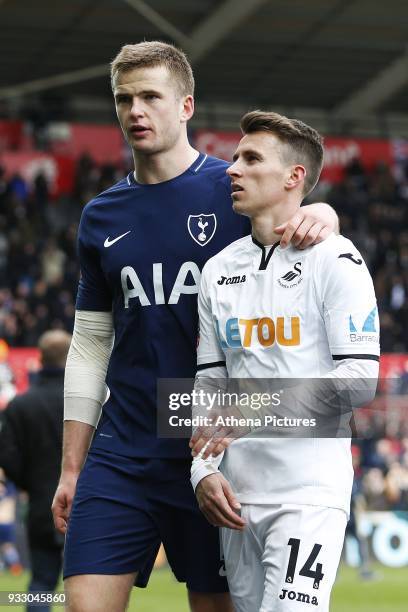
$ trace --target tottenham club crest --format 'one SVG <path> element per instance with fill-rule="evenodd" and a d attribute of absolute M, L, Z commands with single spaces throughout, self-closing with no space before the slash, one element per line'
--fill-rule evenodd
<path fill-rule="evenodd" d="M 215 214 L 199 214 L 197 215 L 189 215 L 187 223 L 188 231 L 195 242 L 201 246 L 208 244 L 214 235 L 217 227 L 217 222 Z"/>

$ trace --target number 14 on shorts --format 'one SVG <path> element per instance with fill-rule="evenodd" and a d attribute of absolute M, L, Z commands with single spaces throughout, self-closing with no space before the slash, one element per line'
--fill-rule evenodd
<path fill-rule="evenodd" d="M 299 576 L 313 579 L 313 588 L 319 590 L 320 583 L 324 576 L 321 563 L 317 563 L 314 570 L 313 566 L 323 545 L 315 543 L 305 563 L 299 572 Z M 286 572 L 285 582 L 289 584 L 293 584 L 295 579 L 297 564 L 301 543 L 300 539 L 295 538 L 291 538 L 287 541 L 290 548 L 290 552 L 288 564 Z M 305 593 L 287 589 L 283 589 L 278 598 L 282 600 L 286 598 L 290 600 L 294 600 L 308 604 L 319 606 L 317 596 L 312 596 Z"/>
<path fill-rule="evenodd" d="M 315 543 L 312 550 L 303 566 L 299 571 L 299 575 L 314 579 L 313 588 L 315 589 L 319 589 L 320 583 L 324 576 L 322 572 L 322 563 L 316 563 L 316 569 L 312 568 L 323 545 Z M 294 538 L 290 538 L 288 541 L 288 545 L 291 549 L 286 573 L 285 582 L 292 584 L 294 580 L 299 552 L 301 542 L 300 539 Z"/>

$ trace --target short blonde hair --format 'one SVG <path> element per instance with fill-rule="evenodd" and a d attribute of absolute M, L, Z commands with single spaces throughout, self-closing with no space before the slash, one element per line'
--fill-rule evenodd
<path fill-rule="evenodd" d="M 193 72 L 190 64 L 184 52 L 170 44 L 159 41 L 145 41 L 137 44 L 128 44 L 123 47 L 111 63 L 111 82 L 113 88 L 113 80 L 116 75 L 137 68 L 145 68 L 159 66 L 165 66 L 169 72 L 176 80 L 179 91 L 182 96 L 193 95 L 195 86 Z"/>
<path fill-rule="evenodd" d="M 42 367 L 57 367 L 64 368 L 72 337 L 69 333 L 63 330 L 50 330 L 43 333 L 40 337 L 38 343 L 38 347 L 40 351 Z"/>
<path fill-rule="evenodd" d="M 323 164 L 323 138 L 316 130 L 301 121 L 294 119 L 290 119 L 284 116 L 274 112 L 266 112 L 257 110 L 245 114 L 242 118 L 240 124 L 243 134 L 247 134 L 262 131 L 269 132 L 273 134 L 282 142 L 287 146 L 287 150 L 283 152 L 284 161 L 290 163 L 300 163 L 306 167 L 306 175 L 304 185 L 304 196 L 308 195 L 316 185 L 319 179 Z"/>

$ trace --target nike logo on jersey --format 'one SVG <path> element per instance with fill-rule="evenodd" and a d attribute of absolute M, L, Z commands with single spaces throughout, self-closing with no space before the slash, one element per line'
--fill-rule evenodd
<path fill-rule="evenodd" d="M 130 230 L 123 234 L 111 240 L 109 236 L 105 239 L 104 246 L 106 248 L 108 248 L 130 233 L 132 231 Z"/>
<path fill-rule="evenodd" d="M 358 258 L 359 259 L 354 258 L 353 254 L 351 253 L 343 253 L 338 256 L 338 258 L 346 258 L 358 265 L 361 265 L 362 263 L 362 259 Z"/>

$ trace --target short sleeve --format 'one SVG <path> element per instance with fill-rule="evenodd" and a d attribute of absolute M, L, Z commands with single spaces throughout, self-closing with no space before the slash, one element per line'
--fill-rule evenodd
<path fill-rule="evenodd" d="M 77 310 L 97 311 L 111 311 L 112 307 L 112 296 L 100 263 L 100 256 L 96 247 L 91 244 L 91 222 L 87 208 L 86 206 L 82 215 L 78 232 L 78 241 L 77 245 L 80 267 L 80 277 L 77 296 L 76 307 Z"/>
<path fill-rule="evenodd" d="M 215 323 L 212 312 L 211 305 L 211 301 L 208 290 L 207 282 L 208 266 L 204 266 L 201 278 L 198 300 L 199 324 L 199 336 L 197 354 L 197 369 L 200 370 L 213 367 L 225 366 L 225 356 L 221 348 L 215 327 Z"/>
<path fill-rule="evenodd" d="M 323 307 L 323 315 L 330 348 L 334 360 L 349 358 L 361 358 L 378 360 L 380 352 L 379 341 L 379 317 L 373 283 L 370 274 L 362 257 L 351 241 L 339 236 L 332 239 L 326 247 L 325 252 L 321 252 L 317 262 L 316 284 Z"/>

